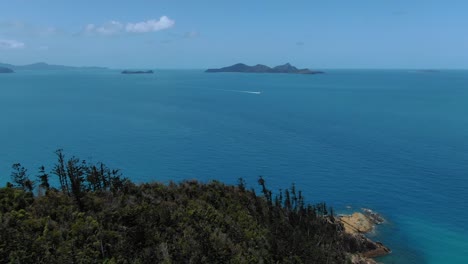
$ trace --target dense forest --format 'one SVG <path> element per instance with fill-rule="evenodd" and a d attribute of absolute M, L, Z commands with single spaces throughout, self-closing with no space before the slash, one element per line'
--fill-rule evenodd
<path fill-rule="evenodd" d="M 294 185 L 287 189 L 276 191 L 274 197 L 261 176 L 258 180 L 259 193 L 247 188 L 244 179 L 239 179 L 238 185 L 227 185 L 216 181 L 201 183 L 193 180 L 166 184 L 158 183 L 134 184 L 115 170 L 110 169 L 101 163 L 91 164 L 76 157 L 66 158 L 62 151 L 57 150 L 57 164 L 49 172 L 42 166 L 33 177 L 21 164 L 13 164 L 12 182 L 0 190 L 0 262 L 5 263 L 348 263 L 351 253 L 365 252 L 372 246 L 354 236 L 344 233 L 341 224 L 335 221 L 333 210 L 323 203 L 315 204 L 306 203 L 301 191 L 296 189 Z"/>

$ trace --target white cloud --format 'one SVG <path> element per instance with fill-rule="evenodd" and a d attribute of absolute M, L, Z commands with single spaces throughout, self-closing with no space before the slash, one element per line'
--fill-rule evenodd
<path fill-rule="evenodd" d="M 85 28 L 85 33 L 92 34 L 94 33 L 104 35 L 112 35 L 120 33 L 124 28 L 123 24 L 119 22 L 115 21 L 111 21 L 101 26 L 97 26 L 93 24 L 88 24 Z"/>
<path fill-rule="evenodd" d="M 22 42 L 21 42 L 14 40 L 0 39 L 0 49 L 20 49 L 25 47 L 25 44 Z"/>
<path fill-rule="evenodd" d="M 173 27 L 175 23 L 175 21 L 166 16 L 162 16 L 159 20 L 155 19 L 150 20 L 142 22 L 132 23 L 126 23 L 126 24 L 116 21 L 111 21 L 105 24 L 98 26 L 91 24 L 86 25 L 84 29 L 84 33 L 90 35 L 88 34 L 108 35 L 114 35 L 122 33 L 141 33 L 154 32 L 167 29 Z"/>
<path fill-rule="evenodd" d="M 128 23 L 125 28 L 127 32 L 138 33 L 154 32 L 170 28 L 174 26 L 175 22 L 176 21 L 172 20 L 166 16 L 162 16 L 159 20 L 155 20 L 155 19 L 137 23 Z"/>

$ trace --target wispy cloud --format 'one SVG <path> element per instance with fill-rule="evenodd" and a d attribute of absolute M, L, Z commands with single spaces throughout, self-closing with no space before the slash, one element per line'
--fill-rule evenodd
<path fill-rule="evenodd" d="M 102 25 L 89 24 L 84 27 L 84 33 L 88 35 L 103 35 L 107 36 L 119 34 L 124 33 L 143 33 L 154 32 L 167 29 L 172 27 L 175 25 L 175 21 L 166 16 L 163 16 L 158 19 L 153 19 L 141 22 L 133 23 L 123 23 L 116 21 L 111 21 Z"/>
<path fill-rule="evenodd" d="M 27 23 L 19 21 L 0 21 L 0 32 L 5 35 L 23 36 L 46 37 L 59 34 L 60 31 L 57 28 L 49 26 L 43 26 L 32 24 Z"/>
<path fill-rule="evenodd" d="M 168 44 L 174 41 L 170 39 L 163 39 L 165 40 L 161 40 L 160 43 L 164 44 Z"/>
<path fill-rule="evenodd" d="M 124 25 L 122 23 L 115 21 L 111 21 L 107 23 L 100 26 L 97 26 L 93 24 L 87 24 L 84 30 L 86 34 L 91 34 L 112 35 L 120 33 L 124 29 Z"/>
<path fill-rule="evenodd" d="M 185 32 L 183 35 L 184 38 L 195 38 L 199 36 L 201 34 L 197 31 L 188 31 L 190 32 Z"/>
<path fill-rule="evenodd" d="M 25 44 L 22 42 L 14 40 L 4 39 L 0 39 L 0 49 L 21 49 L 25 47 Z"/>

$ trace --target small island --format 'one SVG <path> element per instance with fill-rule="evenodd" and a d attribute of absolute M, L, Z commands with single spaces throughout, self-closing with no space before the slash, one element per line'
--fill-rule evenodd
<path fill-rule="evenodd" d="M 4 67 L 0 67 L 0 73 L 14 73 L 14 71 L 12 69 Z"/>
<path fill-rule="evenodd" d="M 440 71 L 441 70 L 431 69 L 420 69 L 422 70 L 417 70 L 417 72 L 424 73 L 439 73 Z"/>
<path fill-rule="evenodd" d="M 325 72 L 306 69 L 299 69 L 293 66 L 289 63 L 271 68 L 265 65 L 259 64 L 252 66 L 247 65 L 242 63 L 239 63 L 234 65 L 217 69 L 209 69 L 204 72 L 210 73 L 225 72 L 255 73 L 277 73 L 300 74 L 320 74 Z"/>
<path fill-rule="evenodd" d="M 108 68 L 100 67 L 91 67 L 87 66 L 81 67 L 72 66 L 58 65 L 50 64 L 43 62 L 40 62 L 31 64 L 23 65 L 14 65 L 6 63 L 0 63 L 0 68 L 8 68 L 15 71 L 21 71 L 25 70 L 30 71 L 41 71 L 50 70 L 54 71 L 69 70 L 105 70 Z"/>
<path fill-rule="evenodd" d="M 125 74 L 152 74 L 155 73 L 151 70 L 144 71 L 138 70 L 125 70 L 120 73 Z"/>

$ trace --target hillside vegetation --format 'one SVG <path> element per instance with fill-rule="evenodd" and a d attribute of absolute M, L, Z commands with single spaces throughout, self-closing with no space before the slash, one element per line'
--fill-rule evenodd
<path fill-rule="evenodd" d="M 49 174 L 42 166 L 35 180 L 28 176 L 27 170 L 19 164 L 13 165 L 12 182 L 0 190 L 0 262 L 5 263 L 347 263 L 351 253 L 367 251 L 369 245 L 342 231 L 343 227 L 334 219 L 333 210 L 322 203 L 312 205 L 306 203 L 302 193 L 293 186 L 273 197 L 263 178 L 259 178 L 261 193 L 257 195 L 253 189 L 247 189 L 242 178 L 235 187 L 215 181 L 207 183 L 192 181 L 165 184 L 151 183 L 137 185 L 100 163 L 91 164 L 74 157 L 67 159 L 59 149 L 57 153 L 58 162 Z M 60 183 L 52 186 L 52 181 Z"/>

